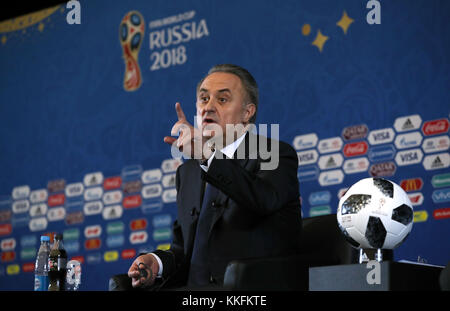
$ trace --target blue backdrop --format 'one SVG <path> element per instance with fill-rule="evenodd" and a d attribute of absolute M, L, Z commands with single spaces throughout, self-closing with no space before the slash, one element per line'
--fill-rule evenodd
<path fill-rule="evenodd" d="M 63 5 L 0 23 L 0 238 L 1 244 L 0 289 L 33 290 L 33 266 L 41 234 L 63 232 L 69 256 L 82 261 L 82 290 L 107 290 L 109 275 L 126 272 L 135 255 L 141 251 L 169 247 L 171 240 L 170 226 L 176 216 L 174 174 L 179 163 L 171 158 L 170 149 L 163 141 L 176 119 L 174 104 L 179 101 L 189 119 L 194 120 L 196 84 L 215 63 L 235 63 L 248 69 L 258 81 L 260 92 L 258 124 L 280 123 L 280 139 L 292 144 L 299 153 L 299 175 L 303 217 L 336 212 L 340 193 L 359 179 L 371 176 L 383 176 L 403 186 L 415 205 L 414 226 L 409 238 L 395 252 L 395 258 L 416 261 L 419 256 L 433 264 L 445 265 L 450 258 L 450 203 L 449 143 L 450 27 L 448 21 L 450 2 L 434 0 L 412 1 L 381 1 L 381 24 L 368 24 L 366 1 L 226 1 L 116 1 L 97 0 L 80 2 L 80 24 L 70 24 L 77 8 Z M 123 18 L 128 27 L 120 27 Z"/>

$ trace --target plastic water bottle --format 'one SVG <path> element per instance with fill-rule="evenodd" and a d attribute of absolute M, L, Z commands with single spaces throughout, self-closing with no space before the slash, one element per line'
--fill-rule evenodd
<path fill-rule="evenodd" d="M 35 278 L 34 291 L 48 291 L 48 270 L 49 272 L 48 263 L 48 258 L 50 250 L 50 240 L 49 236 L 41 236 L 41 244 L 37 256 L 35 264 Z"/>

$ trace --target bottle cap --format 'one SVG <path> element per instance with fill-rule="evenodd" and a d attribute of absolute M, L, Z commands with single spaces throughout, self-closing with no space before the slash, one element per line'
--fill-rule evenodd
<path fill-rule="evenodd" d="M 50 241 L 50 237 L 48 236 L 41 236 L 40 240 L 42 241 L 40 242 L 46 241 Z"/>

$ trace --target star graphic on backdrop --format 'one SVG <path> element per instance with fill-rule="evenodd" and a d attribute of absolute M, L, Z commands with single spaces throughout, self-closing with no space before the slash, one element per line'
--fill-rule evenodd
<path fill-rule="evenodd" d="M 314 45 L 318 48 L 321 53 L 323 49 L 323 47 L 325 43 L 329 38 L 328 36 L 323 35 L 319 29 L 318 31 L 315 39 L 312 43 L 312 45 Z"/>
<path fill-rule="evenodd" d="M 6 43 L 7 39 L 8 38 L 4 35 L 3 37 L 2 35 L 1 41 L 3 45 Z"/>
<path fill-rule="evenodd" d="M 43 31 L 44 27 L 45 27 L 43 23 L 40 23 L 38 27 L 38 29 L 41 33 Z"/>
<path fill-rule="evenodd" d="M 348 29 L 350 26 L 354 21 L 354 19 L 350 18 L 347 14 L 345 10 L 344 10 L 341 18 L 337 23 L 336 25 L 343 29 L 344 34 L 346 34 Z"/>

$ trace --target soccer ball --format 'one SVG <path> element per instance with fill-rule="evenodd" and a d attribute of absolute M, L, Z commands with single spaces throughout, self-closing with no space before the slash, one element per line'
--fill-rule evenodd
<path fill-rule="evenodd" d="M 400 245 L 410 233 L 413 223 L 413 208 L 408 196 L 402 188 L 391 181 L 380 178 L 365 178 L 352 185 L 340 200 L 337 212 L 337 219 L 339 227 L 348 242 L 355 248 L 372 249 L 393 249 Z"/>

